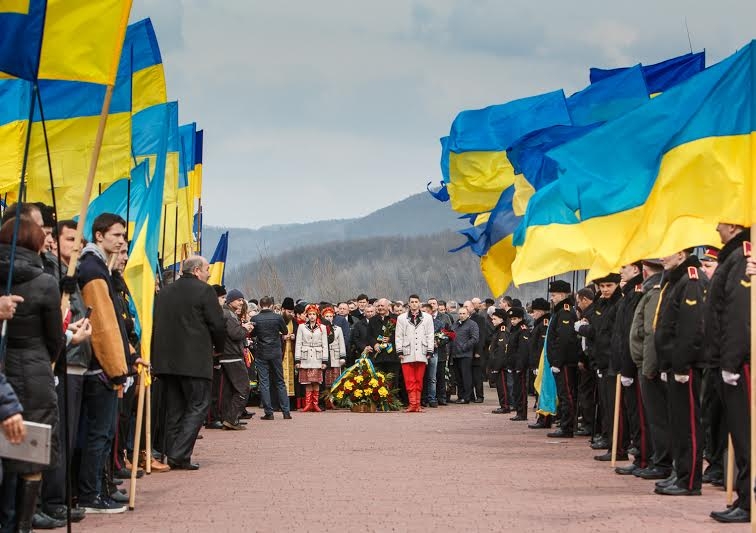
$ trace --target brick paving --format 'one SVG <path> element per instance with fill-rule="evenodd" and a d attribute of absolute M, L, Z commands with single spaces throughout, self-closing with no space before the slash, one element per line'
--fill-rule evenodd
<path fill-rule="evenodd" d="M 524 422 L 511 422 L 508 415 L 493 415 L 495 391 L 487 391 L 486 403 L 428 409 L 422 414 L 386 413 L 358 414 L 342 411 L 293 414 L 293 420 L 260 421 L 260 410 L 244 432 L 202 430 L 205 438 L 197 443 L 194 459 L 202 465 L 197 472 L 179 471 L 146 476 L 138 482 L 136 510 L 118 515 L 92 515 L 73 527 L 75 531 L 164 532 L 301 531 L 545 531 L 590 533 L 604 531 L 744 532 L 748 525 L 719 525 L 708 517 L 710 510 L 725 508 L 724 490 L 705 485 L 701 497 L 670 497 L 653 495 L 653 482 L 614 474 L 608 463 L 594 462 L 586 437 L 557 441 L 546 438 L 543 430 L 528 430 Z"/>

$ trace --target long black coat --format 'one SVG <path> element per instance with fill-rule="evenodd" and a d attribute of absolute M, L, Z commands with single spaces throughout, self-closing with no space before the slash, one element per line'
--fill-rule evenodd
<path fill-rule="evenodd" d="M 52 276 L 43 272 L 42 260 L 36 252 L 17 247 L 16 252 L 11 293 L 22 296 L 25 301 L 18 305 L 14 318 L 8 322 L 8 344 L 5 362 L 5 371 L 8 382 L 12 387 L 23 407 L 24 420 L 52 425 L 52 444 L 51 467 L 56 464 L 59 444 L 57 437 L 58 411 L 57 400 L 51 363 L 55 362 L 65 343 L 62 326 L 61 301 L 58 284 Z M 44 470 L 41 465 L 21 461 L 5 460 L 3 464 L 7 471 L 22 473 L 34 473 Z M 7 280 L 9 271 L 10 246 L 0 244 L 0 279 Z"/>
<path fill-rule="evenodd" d="M 158 375 L 164 374 L 200 378 L 211 380 L 213 375 L 213 353 L 223 353 L 225 341 L 225 323 L 221 307 L 214 291 L 210 285 L 190 275 L 185 274 L 175 282 L 167 286 L 157 296 L 154 312 L 153 359 L 152 365 L 154 373 Z"/>

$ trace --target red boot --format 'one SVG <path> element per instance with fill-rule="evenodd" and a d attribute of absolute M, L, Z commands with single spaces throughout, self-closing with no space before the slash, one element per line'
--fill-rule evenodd
<path fill-rule="evenodd" d="M 415 412 L 424 412 L 424 409 L 422 408 L 421 401 L 421 391 L 416 391 L 414 392 L 415 404 Z"/>
<path fill-rule="evenodd" d="M 319 400 L 319 391 L 320 390 L 316 389 L 311 392 L 311 403 L 310 403 L 313 412 L 322 412 L 322 410 L 320 409 L 318 404 Z"/>
<path fill-rule="evenodd" d="M 306 412 L 313 411 L 312 402 L 312 398 L 313 394 L 311 390 L 306 390 L 305 393 L 305 407 L 301 411 Z"/>

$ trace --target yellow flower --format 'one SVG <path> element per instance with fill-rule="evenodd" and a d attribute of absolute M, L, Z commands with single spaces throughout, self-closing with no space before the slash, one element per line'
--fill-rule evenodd
<path fill-rule="evenodd" d="M 339 391 L 336 395 L 336 398 L 340 400 L 343 399 L 344 394 L 343 391 Z"/>
<path fill-rule="evenodd" d="M 359 384 L 360 383 L 362 383 L 364 379 L 362 376 L 358 376 L 354 378 L 354 381 Z"/>
<path fill-rule="evenodd" d="M 353 388 L 353 383 L 350 381 L 346 381 L 344 384 L 344 388 L 347 390 L 352 390 Z"/>
<path fill-rule="evenodd" d="M 377 377 L 383 380 L 385 380 L 385 375 L 383 373 L 379 372 L 375 374 Z"/>
<path fill-rule="evenodd" d="M 382 387 L 378 389 L 378 392 L 380 396 L 385 398 L 388 394 L 388 390 L 384 387 Z"/>
<path fill-rule="evenodd" d="M 364 390 L 365 395 L 369 395 L 372 394 L 373 390 L 374 389 L 369 387 Z"/>
<path fill-rule="evenodd" d="M 357 399 L 358 398 L 362 397 L 363 393 L 362 390 L 357 389 L 357 390 L 354 391 L 354 395 Z"/>
<path fill-rule="evenodd" d="M 369 385 L 374 388 L 378 386 L 379 383 L 378 382 L 375 378 L 373 378 L 369 381 Z"/>

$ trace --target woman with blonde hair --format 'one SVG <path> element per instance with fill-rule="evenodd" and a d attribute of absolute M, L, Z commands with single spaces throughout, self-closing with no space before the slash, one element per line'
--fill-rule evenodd
<path fill-rule="evenodd" d="M 305 307 L 305 323 L 298 327 L 295 348 L 295 355 L 296 367 L 299 371 L 299 383 L 305 386 L 305 405 L 303 412 L 311 411 L 322 412 L 318 405 L 319 387 L 323 380 L 323 371 L 326 367 L 329 356 L 328 334 L 326 328 L 319 320 L 319 311 L 316 305 L 312 304 Z"/>

